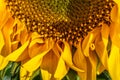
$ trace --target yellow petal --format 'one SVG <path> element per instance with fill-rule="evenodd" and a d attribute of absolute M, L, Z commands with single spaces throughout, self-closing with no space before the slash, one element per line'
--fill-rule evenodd
<path fill-rule="evenodd" d="M 27 71 L 32 72 L 36 70 L 40 65 L 42 61 L 43 56 L 49 52 L 51 48 L 43 52 L 38 54 L 38 55 L 34 57 L 24 64 L 23 65 L 23 66 Z"/>
<path fill-rule="evenodd" d="M 111 13 L 111 17 L 112 21 L 116 22 L 118 19 L 118 6 L 116 4 L 112 9 Z"/>
<path fill-rule="evenodd" d="M 11 50 L 13 51 L 17 49 L 18 47 L 19 41 L 13 41 L 11 44 Z"/>
<path fill-rule="evenodd" d="M 3 17 L 5 9 L 5 4 L 3 0 L 0 0 L 0 16 Z M 1 19 L 0 18 L 0 20 L 1 20 Z"/>
<path fill-rule="evenodd" d="M 24 51 L 27 47 L 29 43 L 29 41 L 26 42 L 26 43 L 16 50 L 14 51 L 5 58 L 11 61 L 16 61 L 19 57 Z"/>
<path fill-rule="evenodd" d="M 40 53 L 41 53 L 47 49 L 48 44 L 44 43 L 39 43 L 35 42 L 40 40 L 41 39 L 37 40 L 39 39 L 34 39 L 36 40 L 31 41 L 29 48 L 29 55 L 31 58 L 39 54 Z"/>
<path fill-rule="evenodd" d="M 60 57 L 57 67 L 56 71 L 55 72 L 54 77 L 57 79 L 62 79 L 67 73 L 69 69 L 69 68 L 65 63 L 65 61 L 61 58 L 63 57 Z"/>
<path fill-rule="evenodd" d="M 88 57 L 89 55 L 89 50 L 91 43 L 93 43 L 97 35 L 100 31 L 100 28 L 97 28 L 92 31 L 93 32 L 88 33 L 88 34 L 85 38 L 82 43 L 82 50 L 84 54 L 84 55 Z"/>
<path fill-rule="evenodd" d="M 24 44 L 28 39 L 29 41 L 29 35 L 30 35 L 27 31 L 26 29 L 25 29 L 21 31 L 20 36 L 20 40 L 21 44 Z M 24 35 L 24 39 L 23 37 Z"/>
<path fill-rule="evenodd" d="M 34 44 L 39 43 L 37 44 L 42 44 L 46 43 L 42 40 L 44 39 L 38 38 L 34 39 L 33 39 L 30 44 L 30 46 L 31 48 Z"/>
<path fill-rule="evenodd" d="M 96 80 L 96 70 L 98 69 L 96 69 L 98 61 L 97 58 L 96 53 L 94 51 L 90 51 L 89 53 L 89 57 L 85 60 L 87 60 L 87 80 Z"/>
<path fill-rule="evenodd" d="M 16 34 L 20 34 L 21 31 L 25 30 L 25 27 L 27 27 L 24 25 L 24 23 L 21 23 L 18 19 L 15 19 L 14 25 L 16 25 L 17 24 L 17 26 L 15 26 L 13 28 L 14 29 L 14 34 L 16 35 Z M 26 37 L 26 36 L 23 36 Z M 15 29 L 14 28 L 15 28 Z M 25 35 L 25 34 L 24 34 Z"/>
<path fill-rule="evenodd" d="M 4 40 L 1 30 L 0 32 L 0 53 L 1 55 L 1 51 L 5 43 L 4 44 Z"/>
<path fill-rule="evenodd" d="M 61 55 L 62 57 L 66 62 L 67 63 L 71 65 L 73 65 L 72 59 L 72 55 L 69 44 L 66 42 L 64 42 L 65 47 L 64 48 L 64 49 L 61 54 L 63 55 Z"/>
<path fill-rule="evenodd" d="M 0 18 L 1 16 L 0 21 L 0 30 L 6 22 L 10 16 L 6 10 L 6 8 L 4 0 L 0 0 Z"/>
<path fill-rule="evenodd" d="M 89 45 L 92 40 L 93 36 L 93 34 L 88 34 L 84 40 L 82 46 L 83 49 L 82 49 L 84 53 L 85 56 L 89 56 Z"/>
<path fill-rule="evenodd" d="M 120 49 L 120 44 L 119 46 L 120 42 L 120 27 L 119 29 L 120 23 L 112 23 L 110 27 L 110 37 L 112 41 L 112 43 L 119 47 Z"/>
<path fill-rule="evenodd" d="M 60 57 L 59 48 L 58 50 L 56 43 L 52 49 L 55 54 L 59 59 Z"/>
<path fill-rule="evenodd" d="M 46 70 L 53 75 L 55 72 L 58 62 L 59 59 L 52 50 L 50 51 L 43 57 L 42 62 L 40 66 L 42 69 Z"/>
<path fill-rule="evenodd" d="M 50 80 L 51 79 L 51 75 L 47 70 L 41 69 L 39 70 L 41 70 L 42 78 L 44 80 Z"/>
<path fill-rule="evenodd" d="M 20 80 L 30 80 L 31 75 L 32 77 L 32 71 L 31 73 L 27 71 L 27 70 L 22 67 L 20 69 Z"/>
<path fill-rule="evenodd" d="M 73 57 L 73 61 L 76 67 L 78 67 L 80 69 L 84 70 L 84 72 L 78 72 L 78 76 L 79 75 L 81 80 L 86 80 L 87 78 L 86 74 L 87 76 L 87 64 L 86 59 L 83 53 L 82 54 L 81 46 L 80 42 L 79 42 L 76 47 L 77 48 L 76 52 L 75 52 Z"/>
<path fill-rule="evenodd" d="M 116 2 L 116 6 L 118 7 L 117 15 L 118 13 L 117 17 L 119 18 L 115 21 L 120 23 L 120 0 L 113 0 Z"/>
<path fill-rule="evenodd" d="M 57 50 L 60 50 L 61 54 L 57 67 L 54 77 L 58 79 L 62 79 L 67 73 L 69 69 L 69 67 L 70 67 L 76 71 L 83 72 L 84 72 L 84 71 L 76 67 L 75 66 L 72 61 L 72 55 L 69 44 L 67 42 L 63 42 L 64 43 L 64 47 L 63 51 L 62 48 L 58 46 L 60 48 Z"/>
<path fill-rule="evenodd" d="M 100 62 L 98 62 L 97 69 L 97 74 L 99 75 L 105 70 L 106 70 L 105 66 Z"/>
<path fill-rule="evenodd" d="M 108 41 L 109 37 L 108 39 L 109 33 L 109 27 L 107 25 L 103 24 L 101 32 L 101 34 L 97 36 L 95 42 L 95 46 L 96 48 L 95 49 L 100 60 L 103 66 L 107 69 L 108 69 L 108 63 L 107 65 L 108 61 L 108 54 L 107 49 Z"/>
<path fill-rule="evenodd" d="M 52 49 L 54 42 L 51 40 L 47 40 L 47 39 L 43 41 L 44 40 L 35 35 L 37 37 L 34 37 L 33 35 L 32 40 L 29 47 L 29 55 L 31 58 L 39 54 L 40 53 L 41 53 L 51 47 Z M 34 38 L 34 39 L 33 40 L 33 38 Z"/>
<path fill-rule="evenodd" d="M 112 44 L 111 51 L 108 64 L 109 70 L 109 72 L 112 78 L 112 80 L 120 80 L 120 47 L 119 49 L 116 45 Z"/>
<path fill-rule="evenodd" d="M 75 70 L 75 71 L 84 72 L 84 71 L 74 66 L 72 59 L 72 55 L 69 44 L 66 42 L 64 42 L 64 46 L 65 45 L 64 49 L 61 54 L 61 56 L 68 66 Z"/>
<path fill-rule="evenodd" d="M 28 61 L 30 59 L 28 50 L 28 46 L 26 49 L 25 48 L 21 55 L 20 54 L 16 61 L 21 61 L 21 64 L 25 62 L 26 62 L 26 59 Z"/>
<path fill-rule="evenodd" d="M 10 18 L 4 26 L 2 30 L 2 32 L 4 39 L 5 44 L 3 52 L 1 54 L 4 56 L 6 56 L 10 54 L 11 52 L 11 42 L 10 38 L 11 40 L 10 36 L 12 32 L 12 29 L 14 25 L 14 19 Z"/>
<path fill-rule="evenodd" d="M 27 62 L 24 64 L 23 63 L 23 67 L 29 72 L 32 72 L 36 70 L 40 65 L 42 61 L 42 59 L 45 54 L 46 53 L 42 53 L 42 54 L 35 57 L 31 59 Z"/>
<path fill-rule="evenodd" d="M 0 55 L 0 70 L 4 69 L 7 65 L 9 61 L 6 59 L 4 59 L 6 58 Z"/>
<path fill-rule="evenodd" d="M 24 64 L 23 65 L 23 66 L 27 71 L 32 72 L 36 70 L 41 64 L 43 56 L 44 56 L 53 48 L 54 42 L 53 41 L 49 39 L 50 40 L 46 40 L 45 44 L 47 45 L 46 48 L 46 50 L 42 52 L 38 53 L 38 55 L 37 55 L 29 60 L 29 61 Z"/>
<path fill-rule="evenodd" d="M 39 38 L 41 38 L 39 34 L 37 32 L 33 32 L 31 35 L 32 40 L 36 39 L 40 41 L 36 41 L 39 43 L 43 43 L 45 42 L 41 39 Z"/>

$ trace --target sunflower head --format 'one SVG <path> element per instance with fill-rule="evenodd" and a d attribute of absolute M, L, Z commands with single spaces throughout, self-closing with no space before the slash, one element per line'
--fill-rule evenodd
<path fill-rule="evenodd" d="M 110 12 L 113 5 L 114 4 L 112 0 L 107 0 L 103 1 L 99 0 L 61 0 L 23 0 L 6 0 L 7 4 L 7 5 L 10 9 L 11 13 L 12 13 L 13 17 L 20 19 L 19 20 L 24 22 L 27 27 L 29 31 L 34 31 L 38 32 L 41 36 L 43 38 L 51 38 L 61 40 L 76 41 L 80 38 L 84 38 L 88 33 L 88 32 L 92 30 L 96 27 L 101 26 L 102 21 L 108 25 L 109 25 L 111 21 L 110 16 Z"/>
<path fill-rule="evenodd" d="M 52 80 L 56 78 L 61 79 L 66 75 L 68 76 L 70 69 L 74 70 L 76 75 L 79 75 L 81 80 L 96 80 L 96 74 L 100 74 L 103 70 L 107 70 L 111 73 L 112 79 L 116 75 L 112 69 L 114 64 L 113 60 L 118 61 L 116 57 L 111 57 L 112 53 L 119 51 L 116 47 L 117 42 L 120 42 L 119 37 L 118 22 L 116 17 L 114 13 L 117 13 L 117 8 L 116 3 L 112 0 L 0 0 L 0 5 L 5 6 L 4 10 L 1 7 L 0 14 L 4 18 L 0 20 L 0 43 L 2 43 L 0 46 L 0 70 L 6 66 L 9 61 L 21 62 L 20 69 L 20 78 L 29 78 L 35 70 L 40 66 L 42 74 L 42 78 L 45 73 L 45 79 L 43 78 L 43 80 L 50 80 L 50 79 L 46 79 L 48 76 L 44 70 L 48 72 L 51 79 Z M 6 11 L 4 15 L 3 12 Z M 111 69 L 110 71 L 107 69 Z M 109 46 L 110 43 L 110 48 Z"/>

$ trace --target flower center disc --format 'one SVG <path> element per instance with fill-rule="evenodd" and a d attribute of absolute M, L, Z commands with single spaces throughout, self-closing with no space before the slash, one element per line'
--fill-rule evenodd
<path fill-rule="evenodd" d="M 21 22 L 24 22 L 27 27 L 28 30 L 31 31 L 35 31 L 39 33 L 43 38 L 49 38 L 51 37 L 56 39 L 75 40 L 76 40 L 83 37 L 87 35 L 88 32 L 92 30 L 96 27 L 100 26 L 100 23 L 105 23 L 108 25 L 109 25 L 111 21 L 110 17 L 110 13 L 114 3 L 112 0 L 6 0 L 7 6 L 10 10 L 14 18 L 18 18 Z"/>

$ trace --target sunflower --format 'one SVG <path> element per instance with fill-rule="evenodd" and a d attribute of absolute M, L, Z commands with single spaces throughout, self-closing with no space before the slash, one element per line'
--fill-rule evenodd
<path fill-rule="evenodd" d="M 12 62 L 20 63 L 19 67 L 20 69 L 20 74 L 19 76 L 20 80 L 32 80 L 33 77 L 36 71 L 40 71 L 43 80 L 62 80 L 66 78 L 68 80 L 73 80 L 73 78 L 80 80 L 96 80 L 96 76 L 101 74 L 102 72 L 107 71 L 113 80 L 120 80 L 119 76 L 120 74 L 119 70 L 120 64 L 120 56 L 119 52 L 120 48 L 119 42 L 120 43 L 119 29 L 120 23 L 120 5 L 118 0 L 102 0 L 104 1 L 98 0 L 0 0 L 0 44 L 0 70 L 4 70 L 6 66 L 9 66 L 9 63 Z M 69 75 L 70 73 L 75 74 L 76 78 L 73 76 Z M 1 76 L 0 75 L 1 79 L 6 79 Z"/>

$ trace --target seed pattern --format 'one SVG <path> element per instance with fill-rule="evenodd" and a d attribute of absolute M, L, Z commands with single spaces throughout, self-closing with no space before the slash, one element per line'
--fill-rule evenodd
<path fill-rule="evenodd" d="M 103 22 L 104 23 L 108 25 L 110 25 L 111 22 L 110 15 L 111 10 L 115 3 L 111 0 L 6 0 L 7 6 L 7 8 L 9 8 L 14 18 L 18 18 L 21 22 L 24 22 L 29 32 L 30 31 L 34 31 L 38 32 L 41 36 L 43 38 L 48 38 L 69 40 L 75 41 L 79 39 L 80 38 L 84 38 L 88 33 L 88 32 L 92 30 L 96 27 L 101 26 L 100 24 Z"/>

